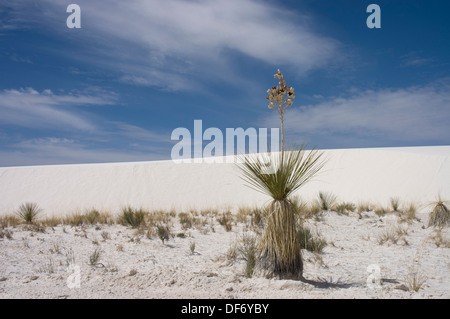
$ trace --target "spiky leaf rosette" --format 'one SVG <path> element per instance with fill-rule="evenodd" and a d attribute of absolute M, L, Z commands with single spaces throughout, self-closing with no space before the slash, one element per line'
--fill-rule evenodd
<path fill-rule="evenodd" d="M 294 149 L 284 152 L 284 156 L 281 156 L 283 152 L 266 154 L 254 154 L 244 155 L 240 157 L 240 163 L 239 167 L 243 174 L 243 178 L 250 187 L 271 197 L 275 200 L 286 200 L 291 195 L 305 184 L 318 173 L 325 163 L 322 160 L 323 153 L 315 149 L 308 151 L 304 150 L 304 145 L 301 145 L 299 149 Z"/>
<path fill-rule="evenodd" d="M 283 154 L 284 152 L 268 154 L 255 154 L 242 156 L 239 167 L 243 173 L 243 178 L 250 187 L 272 197 L 268 212 L 266 227 L 260 243 L 261 260 L 264 267 L 276 275 L 298 279 L 302 278 L 303 266 L 300 246 L 297 235 L 294 208 L 289 199 L 291 195 L 317 174 L 324 164 L 321 160 L 322 153 L 315 150 L 305 151 L 303 145 L 297 150 L 293 149 Z"/>

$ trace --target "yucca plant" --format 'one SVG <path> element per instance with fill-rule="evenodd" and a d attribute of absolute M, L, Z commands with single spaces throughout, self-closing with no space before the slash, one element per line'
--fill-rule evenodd
<path fill-rule="evenodd" d="M 25 203 L 20 206 L 16 213 L 16 215 L 22 219 L 28 224 L 30 224 L 34 223 L 37 217 L 41 212 L 42 211 L 36 203 Z"/>
<path fill-rule="evenodd" d="M 298 239 L 296 226 L 295 207 L 288 197 L 298 190 L 315 175 L 323 166 L 321 159 L 322 153 L 316 150 L 305 151 L 303 144 L 299 149 L 273 155 L 263 160 L 258 156 L 250 155 L 245 156 L 240 166 L 244 179 L 250 187 L 273 198 L 268 207 L 268 213 L 265 230 L 260 243 L 262 263 L 276 275 L 300 278 L 302 277 L 303 267 L 300 245 Z M 265 164 L 270 160 L 276 171 L 271 174 L 266 174 Z"/>
<path fill-rule="evenodd" d="M 306 153 L 303 143 L 298 150 L 293 148 L 285 152 L 284 139 L 284 120 L 285 112 L 292 106 L 295 96 L 294 89 L 286 85 L 282 74 L 279 70 L 273 77 L 279 79 L 279 85 L 268 90 L 269 109 L 275 109 L 280 116 L 281 124 L 281 135 L 282 143 L 281 152 L 268 154 L 253 154 L 240 157 L 239 166 L 242 171 L 244 180 L 250 187 L 273 198 L 267 207 L 268 212 L 264 231 L 259 245 L 260 257 L 263 266 L 275 275 L 299 279 L 303 278 L 303 264 L 300 244 L 298 239 L 296 226 L 295 205 L 290 201 L 290 197 L 315 175 L 323 166 L 321 159 L 323 153 L 313 149 Z M 271 163 L 269 169 L 267 163 Z"/>
<path fill-rule="evenodd" d="M 429 220 L 428 227 L 432 226 L 443 227 L 448 226 L 450 223 L 450 211 L 446 205 L 450 202 L 442 200 L 439 196 L 439 199 L 433 205 L 433 209 L 429 214 Z"/>

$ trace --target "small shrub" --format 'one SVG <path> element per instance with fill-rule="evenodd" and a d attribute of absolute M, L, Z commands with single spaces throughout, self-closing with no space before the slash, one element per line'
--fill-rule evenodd
<path fill-rule="evenodd" d="M 98 265 L 102 254 L 102 250 L 100 248 L 96 248 L 93 252 L 89 257 L 89 264 L 92 266 L 94 266 Z"/>
<path fill-rule="evenodd" d="M 185 230 L 192 228 L 194 221 L 194 217 L 187 213 L 182 212 L 178 214 L 180 224 L 182 229 Z"/>
<path fill-rule="evenodd" d="M 332 210 L 335 204 L 336 204 L 337 198 L 336 196 L 330 193 L 319 192 L 318 198 L 316 201 L 317 205 L 322 209 L 320 210 L 327 211 Z"/>
<path fill-rule="evenodd" d="M 435 231 L 435 235 L 428 238 L 433 241 L 437 248 L 438 247 L 450 248 L 450 240 L 449 240 L 445 238 L 444 237 L 442 233 L 442 228 L 437 228 Z"/>
<path fill-rule="evenodd" d="M 227 232 L 231 231 L 232 229 L 233 216 L 232 216 L 231 212 L 227 211 L 227 212 L 222 213 L 218 220 L 219 224 L 223 226 Z"/>
<path fill-rule="evenodd" d="M 170 227 L 167 225 L 157 225 L 157 232 L 158 236 L 164 245 L 164 242 L 170 239 L 170 237 L 173 237 L 171 233 Z"/>
<path fill-rule="evenodd" d="M 300 217 L 304 215 L 307 209 L 307 202 L 303 201 L 299 196 L 293 196 L 289 199 L 292 205 L 294 212 L 296 216 Z"/>
<path fill-rule="evenodd" d="M 0 228 L 14 227 L 20 224 L 21 224 L 21 220 L 15 215 L 9 215 L 5 216 L 0 216 Z"/>
<path fill-rule="evenodd" d="M 92 209 L 86 213 L 85 218 L 88 224 L 94 224 L 98 223 L 100 215 L 100 213 L 98 210 Z"/>
<path fill-rule="evenodd" d="M 105 240 L 111 239 L 111 237 L 109 233 L 105 231 L 102 231 L 101 235 L 103 239 L 103 240 L 107 241 Z"/>
<path fill-rule="evenodd" d="M 418 292 L 423 286 L 427 280 L 426 276 L 419 272 L 409 272 L 405 280 L 407 286 L 409 291 L 411 291 Z"/>
<path fill-rule="evenodd" d="M 433 210 L 429 213 L 429 220 L 428 227 L 432 226 L 443 227 L 448 226 L 450 223 L 450 211 L 445 204 L 445 202 L 440 199 L 434 204 L 434 206 Z"/>
<path fill-rule="evenodd" d="M 235 262 L 238 256 L 238 246 L 237 241 L 236 241 L 232 243 L 227 251 L 227 255 L 226 256 L 229 263 L 232 264 Z"/>
<path fill-rule="evenodd" d="M 422 272 L 420 269 L 422 255 L 423 251 L 419 250 L 414 258 L 413 264 L 409 267 L 407 276 L 405 278 L 405 283 L 409 291 L 414 292 L 418 292 L 423 286 L 427 279 L 427 278 Z"/>
<path fill-rule="evenodd" d="M 418 220 L 417 216 L 416 218 L 417 209 L 416 205 L 413 203 L 409 203 L 409 204 L 406 208 L 401 211 L 400 217 L 402 221 L 406 221 L 409 222 L 414 220 Z"/>
<path fill-rule="evenodd" d="M 42 211 L 36 203 L 25 203 L 20 206 L 16 213 L 18 217 L 22 219 L 25 223 L 30 224 L 34 223 L 36 221 L 37 217 L 41 212 Z"/>
<path fill-rule="evenodd" d="M 84 218 L 82 214 L 78 213 L 74 213 L 74 214 L 69 215 L 64 218 L 63 219 L 63 224 L 67 225 L 76 226 L 80 226 L 84 224 Z"/>
<path fill-rule="evenodd" d="M 244 274 L 246 278 L 252 278 L 256 265 L 257 261 L 257 253 L 258 253 L 256 240 L 256 236 L 248 234 L 244 234 L 241 238 L 237 247 L 238 253 L 240 257 L 245 261 L 245 265 Z"/>
<path fill-rule="evenodd" d="M 398 240 L 403 240 L 403 244 L 408 244 L 407 240 L 406 240 L 405 236 L 408 235 L 408 229 L 399 225 L 387 225 L 383 231 L 379 234 L 378 238 L 378 242 L 381 246 L 382 245 L 387 242 L 391 242 L 392 244 L 396 244 L 400 241 Z"/>
<path fill-rule="evenodd" d="M 338 214 L 343 215 L 349 215 L 350 212 L 354 212 L 356 210 L 356 206 L 352 203 L 344 202 L 335 206 L 334 209 Z"/>
<path fill-rule="evenodd" d="M 4 238 L 5 237 L 10 240 L 12 239 L 12 231 L 11 231 L 7 229 L 0 229 L 0 238 Z"/>
<path fill-rule="evenodd" d="M 45 219 L 41 221 L 41 224 L 46 227 L 55 227 L 63 223 L 62 219 L 57 217 L 52 217 L 48 218 L 45 218 Z"/>
<path fill-rule="evenodd" d="M 301 225 L 297 228 L 297 235 L 300 245 L 301 248 L 309 251 L 314 252 L 319 254 L 322 253 L 327 244 L 326 240 L 321 237 L 317 232 L 315 236 L 314 236 L 310 229 Z"/>
<path fill-rule="evenodd" d="M 195 242 L 191 242 L 190 245 L 190 251 L 192 255 L 195 253 L 195 249 L 196 245 Z"/>
<path fill-rule="evenodd" d="M 367 202 L 361 202 L 358 204 L 357 211 L 358 213 L 361 217 L 361 213 L 365 212 L 369 212 L 372 211 L 373 207 L 372 209 L 373 205 L 371 203 Z"/>
<path fill-rule="evenodd" d="M 400 199 L 396 197 L 392 198 L 390 198 L 390 204 L 393 212 L 399 212 L 400 203 Z"/>
<path fill-rule="evenodd" d="M 119 222 L 124 225 L 128 225 L 134 228 L 141 226 L 144 222 L 146 214 L 145 210 L 139 209 L 137 210 L 130 207 L 125 207 L 124 209 L 123 207 L 121 214 L 119 218 Z"/>
<path fill-rule="evenodd" d="M 389 210 L 386 208 L 381 206 L 374 208 L 374 212 L 377 216 L 382 217 L 389 213 Z"/>
<path fill-rule="evenodd" d="M 320 205 L 316 201 L 311 204 L 307 206 L 303 214 L 303 218 L 306 219 L 315 218 L 313 219 L 319 220 L 322 212 L 322 209 Z"/>

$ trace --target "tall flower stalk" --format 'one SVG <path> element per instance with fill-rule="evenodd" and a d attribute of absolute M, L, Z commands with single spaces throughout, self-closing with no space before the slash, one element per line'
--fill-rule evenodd
<path fill-rule="evenodd" d="M 269 109 L 275 109 L 278 113 L 280 117 L 281 123 L 281 142 L 282 144 L 281 151 L 283 154 L 285 149 L 284 142 L 284 116 L 286 111 L 292 106 L 295 95 L 294 88 L 286 85 L 286 81 L 283 79 L 283 75 L 279 68 L 277 72 L 273 77 L 279 79 L 279 85 L 267 90 L 267 92 L 269 95 L 266 99 L 270 102 Z"/>

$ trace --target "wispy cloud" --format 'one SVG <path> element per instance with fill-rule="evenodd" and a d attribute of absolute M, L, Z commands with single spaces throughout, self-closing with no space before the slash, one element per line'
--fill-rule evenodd
<path fill-rule="evenodd" d="M 56 94 L 52 90 L 48 89 L 39 92 L 32 88 L 4 90 L 0 92 L 0 127 L 12 129 L 25 127 L 27 132 L 32 132 L 32 138 L 22 131 L 18 136 L 0 131 L 0 145 L 3 145 L 0 155 L 0 166 L 47 164 L 106 162 L 148 160 L 167 158 L 170 135 L 149 130 L 129 123 L 111 120 L 94 112 L 93 108 L 116 105 L 119 97 L 114 93 L 93 87 L 82 91 L 74 91 Z"/>
<path fill-rule="evenodd" d="M 226 80 L 235 77 L 232 53 L 259 60 L 272 65 L 287 65 L 300 71 L 305 71 L 326 66 L 331 61 L 336 59 L 339 45 L 337 41 L 317 34 L 312 27 L 311 18 L 298 13 L 290 12 L 288 7 L 255 0 L 199 0 L 195 1 L 179 0 L 150 0 L 146 1 L 134 0 L 111 0 L 106 3 L 87 0 L 78 0 L 82 13 L 82 27 L 90 32 L 70 32 L 70 41 L 79 41 L 80 47 L 89 48 L 89 53 L 81 55 L 83 60 L 119 73 L 119 80 L 137 85 L 154 86 L 169 90 L 184 90 L 191 89 L 203 81 L 209 82 L 211 78 Z M 62 14 L 67 4 L 57 0 L 44 0 L 37 10 L 43 13 L 30 13 L 25 3 L 22 10 L 15 10 L 17 15 L 28 14 L 26 24 L 35 23 L 53 32 L 65 32 L 65 21 L 67 14 Z M 81 58 L 77 51 L 72 58 Z M 24 0 L 17 0 L 20 4 Z"/>
<path fill-rule="evenodd" d="M 450 86 L 448 81 L 423 86 L 417 86 L 400 89 L 369 90 L 356 93 L 346 97 L 336 97 L 320 103 L 312 105 L 293 106 L 286 118 L 285 126 L 288 134 L 305 138 L 312 136 L 326 140 L 329 136 L 331 142 L 339 147 L 346 145 L 355 145 L 358 139 L 360 145 L 362 140 L 376 138 L 379 144 L 388 144 L 394 141 L 408 144 L 433 143 L 439 144 L 446 143 L 450 140 L 450 131 L 448 127 L 450 120 Z M 278 118 L 271 116 L 262 121 L 263 125 L 275 127 L 279 126 Z"/>
<path fill-rule="evenodd" d="M 95 129 L 95 125 L 90 117 L 83 115 L 82 111 L 73 109 L 77 106 L 110 105 L 115 103 L 116 96 L 112 93 L 102 92 L 94 92 L 97 94 L 86 94 L 82 92 L 78 93 L 55 94 L 49 89 L 39 92 L 32 88 L 4 90 L 0 92 L 0 110 L 2 115 L 0 118 L 0 124 L 19 126 L 30 128 L 56 128 L 62 130 L 70 130 L 91 131 Z"/>
<path fill-rule="evenodd" d="M 24 140 L 18 143 L 8 150 L 0 150 L 0 166 L 46 165 L 59 164 L 90 163 L 117 162 L 144 161 L 157 160 L 165 157 L 157 152 L 144 152 L 139 149 L 125 151 L 112 148 L 107 148 L 89 147 L 83 143 L 72 139 L 60 138 L 50 137 L 52 138 L 40 138 Z"/>
<path fill-rule="evenodd" d="M 401 57 L 402 61 L 401 66 L 404 67 L 415 67 L 428 65 L 433 62 L 434 62 L 434 59 L 430 58 L 425 58 L 419 55 L 419 53 L 415 52 L 411 52 Z"/>

